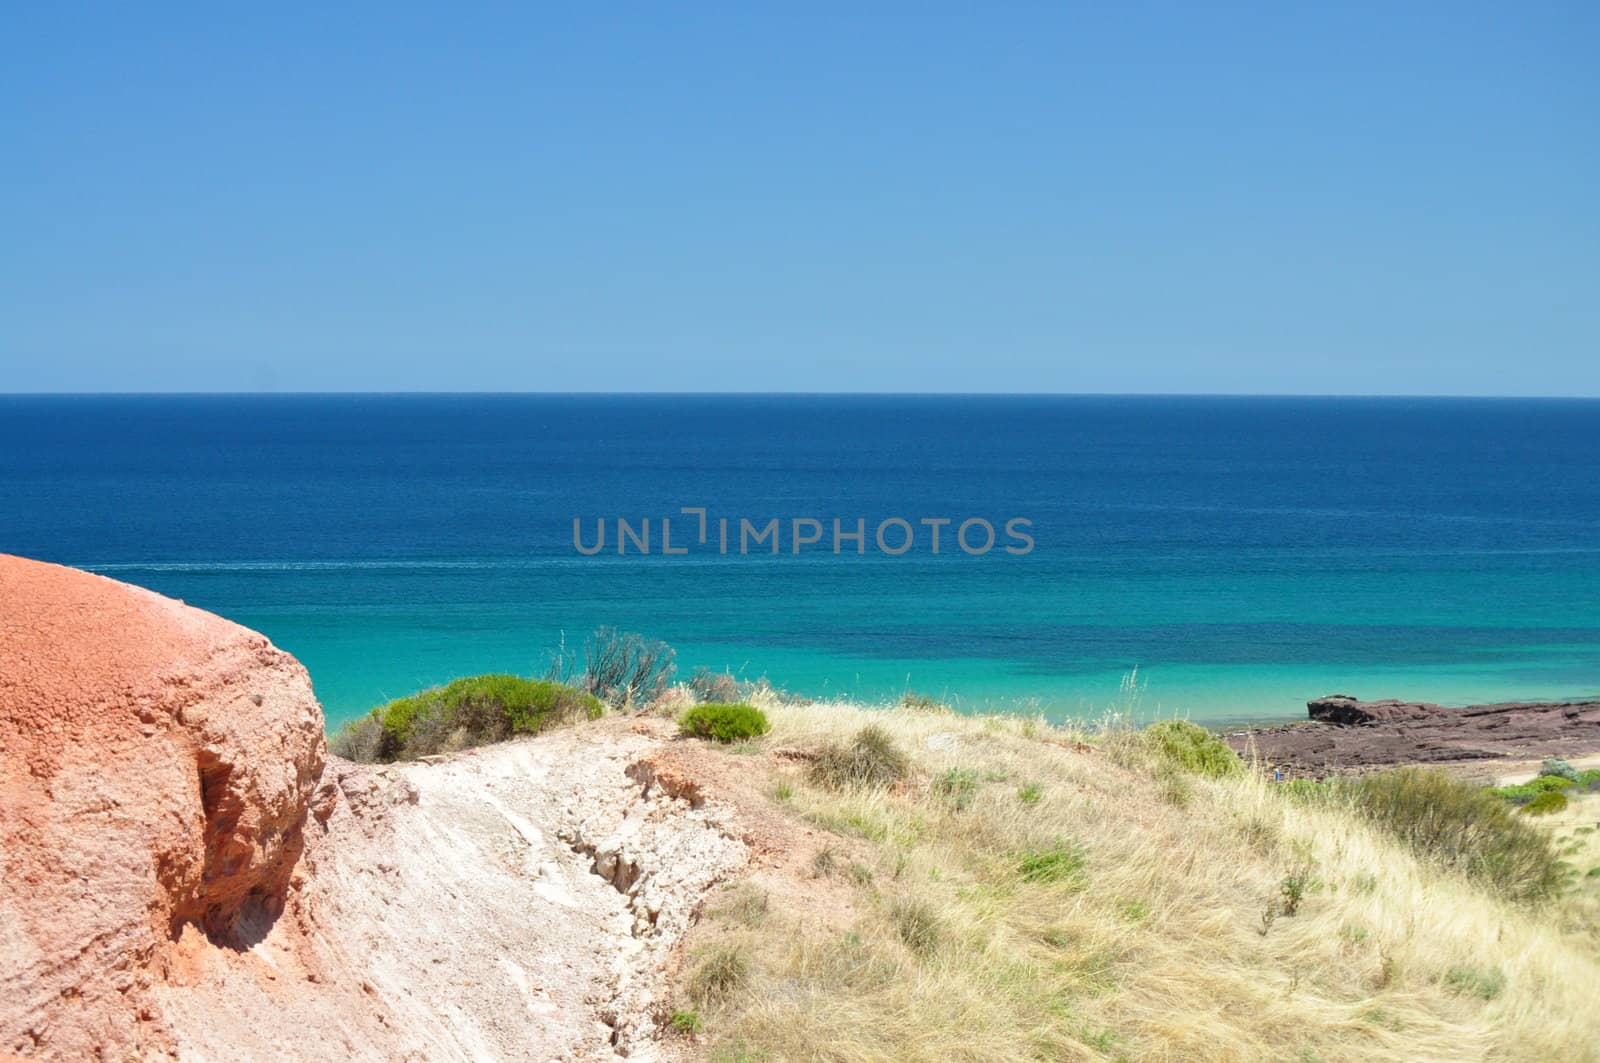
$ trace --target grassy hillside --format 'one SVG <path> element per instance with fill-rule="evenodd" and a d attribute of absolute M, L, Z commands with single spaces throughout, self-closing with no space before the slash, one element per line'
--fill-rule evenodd
<path fill-rule="evenodd" d="M 720 1060 L 1396 1060 L 1594 1060 L 1600 1050 L 1600 921 L 1597 917 L 1600 795 L 1568 791 L 1570 804 L 1556 816 L 1498 815 L 1435 824 L 1437 808 L 1472 808 L 1481 792 L 1428 777 L 1424 805 L 1385 790 L 1365 798 L 1276 785 L 1234 765 L 1190 731 L 1074 733 L 1015 718 L 971 718 L 916 707 L 887 711 L 764 703 L 773 731 L 736 747 L 707 745 L 701 757 L 718 759 L 801 850 L 795 882 L 755 878 L 707 906 L 709 917 L 692 934 L 674 1018 L 685 1053 Z M 1497 844 L 1524 862 L 1498 873 Z"/>

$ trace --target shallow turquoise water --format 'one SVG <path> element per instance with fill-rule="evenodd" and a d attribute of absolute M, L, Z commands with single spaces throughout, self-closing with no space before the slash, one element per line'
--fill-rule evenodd
<path fill-rule="evenodd" d="M 554 646 L 608 623 L 671 641 L 683 669 L 702 663 L 811 695 L 888 700 L 909 689 L 977 706 L 1091 716 L 1117 707 L 1214 719 L 1302 716 L 1305 699 L 1333 691 L 1457 702 L 1600 693 L 1600 403 L 1465 400 L 807 397 L 307 397 L 0 398 L 0 549 L 87 567 L 177 596 L 261 630 L 305 661 L 332 719 L 456 675 L 489 670 L 542 672 Z M 576 552 L 572 520 L 671 518 L 681 544 L 696 504 L 733 519 L 905 520 L 1027 517 L 1036 546 L 1024 556 L 947 549 L 932 556 L 925 536 L 903 556 L 828 550 L 721 556 L 713 546 L 674 556 Z"/>

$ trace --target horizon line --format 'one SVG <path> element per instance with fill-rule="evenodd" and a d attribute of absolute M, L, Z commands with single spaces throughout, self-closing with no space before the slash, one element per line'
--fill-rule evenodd
<path fill-rule="evenodd" d="M 270 390 L 0 391 L 0 398 L 188 398 L 447 397 L 567 397 L 832 398 L 1077 398 L 1342 399 L 1554 401 L 1581 402 L 1600 400 L 1600 395 L 1505 394 L 1400 392 L 1396 393 L 1356 392 L 1264 392 L 970 391 L 775 391 L 750 390 L 730 391 L 668 390 L 638 391 L 582 390 L 347 390 Z"/>

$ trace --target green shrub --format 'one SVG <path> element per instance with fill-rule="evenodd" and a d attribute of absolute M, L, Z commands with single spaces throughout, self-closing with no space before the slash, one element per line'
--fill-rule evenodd
<path fill-rule="evenodd" d="M 1491 793 L 1515 805 L 1526 805 L 1544 793 L 1572 788 L 1579 784 L 1575 781 L 1564 776 L 1538 776 L 1526 783 L 1491 789 Z"/>
<path fill-rule="evenodd" d="M 1145 739 L 1162 759 L 1190 772 L 1211 777 L 1222 777 L 1243 771 L 1243 762 L 1221 739 L 1194 723 L 1184 720 L 1165 720 L 1151 725 L 1144 731 Z"/>
<path fill-rule="evenodd" d="M 1545 833 L 1519 820 L 1507 805 L 1489 792 L 1437 769 L 1403 768 L 1337 781 L 1334 792 L 1368 817 L 1376 825 L 1403 842 L 1421 858 L 1465 874 L 1512 898 L 1536 900 L 1549 896 L 1561 885 L 1560 861 Z"/>
<path fill-rule="evenodd" d="M 1600 769 L 1591 769 L 1580 773 L 1578 781 L 1581 788 L 1587 791 L 1595 791 L 1600 790 Z"/>
<path fill-rule="evenodd" d="M 832 742 L 825 745 L 816 752 L 809 767 L 809 775 L 814 783 L 836 789 L 854 786 L 874 788 L 887 787 L 905 778 L 909 772 L 909 760 L 886 731 L 874 724 L 862 728 L 848 745 Z"/>
<path fill-rule="evenodd" d="M 724 744 L 760 736 L 770 731 L 770 723 L 762 711 L 750 705 L 741 703 L 707 703 L 688 710 L 678 719 L 679 734 L 711 739 Z"/>
<path fill-rule="evenodd" d="M 1547 758 L 1542 762 L 1539 777 L 1547 777 L 1564 778 L 1575 784 L 1579 782 L 1579 772 L 1567 761 L 1560 758 Z"/>
<path fill-rule="evenodd" d="M 958 812 L 970 807 L 977 794 L 979 779 L 977 771 L 971 768 L 951 768 L 937 779 L 933 788 L 935 793 L 951 804 Z"/>
<path fill-rule="evenodd" d="M 1568 799 L 1566 795 L 1557 789 L 1540 794 L 1521 808 L 1521 812 L 1526 815 L 1544 815 L 1564 811 L 1568 805 Z"/>
<path fill-rule="evenodd" d="M 703 1027 L 703 1022 L 697 1013 L 690 1011 L 677 1011 L 672 1014 L 669 1021 L 674 1030 L 687 1036 L 692 1036 L 701 1031 Z"/>
<path fill-rule="evenodd" d="M 601 716 L 603 710 L 599 701 L 589 694 L 557 683 L 503 674 L 489 674 L 459 679 L 442 686 L 397 699 L 346 725 L 334 739 L 334 748 L 353 759 L 389 762 L 502 741 L 517 733 L 532 734 L 558 724 Z"/>

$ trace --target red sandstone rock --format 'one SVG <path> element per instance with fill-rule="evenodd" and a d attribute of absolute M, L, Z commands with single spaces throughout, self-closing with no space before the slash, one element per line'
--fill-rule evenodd
<path fill-rule="evenodd" d="M 0 554 L 0 1051 L 61 1058 L 124 1057 L 169 1052 L 173 1044 L 148 991 L 181 962 L 180 940 L 203 932 L 215 947 L 244 948 L 260 937 L 282 909 L 325 754 L 322 715 L 304 668 L 257 633 L 160 595 L 75 570 Z"/>
<path fill-rule="evenodd" d="M 1357 772 L 1398 764 L 1443 764 L 1581 756 L 1600 751 L 1600 701 L 1554 702 L 1512 702 L 1450 708 L 1427 702 L 1361 701 L 1348 695 L 1329 695 L 1308 702 L 1309 723 L 1256 729 L 1227 736 L 1231 745 L 1241 753 L 1252 752 L 1267 766 L 1310 775 Z"/>

